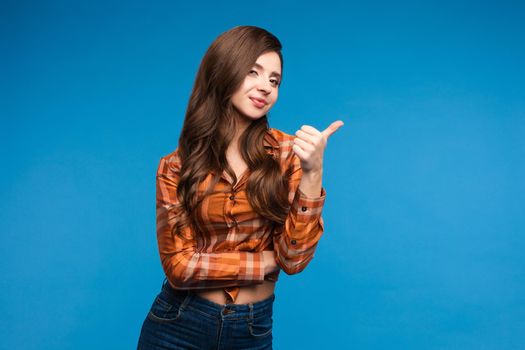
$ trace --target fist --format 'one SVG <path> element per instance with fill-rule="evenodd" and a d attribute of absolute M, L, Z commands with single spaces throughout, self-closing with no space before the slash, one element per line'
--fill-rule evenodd
<path fill-rule="evenodd" d="M 308 125 L 304 125 L 294 134 L 297 136 L 294 140 L 294 144 L 292 148 L 294 152 L 300 159 L 303 172 L 320 171 L 322 170 L 324 151 L 329 137 L 344 124 L 341 120 L 339 120 L 332 123 L 324 130 L 320 131 L 313 127 Z"/>

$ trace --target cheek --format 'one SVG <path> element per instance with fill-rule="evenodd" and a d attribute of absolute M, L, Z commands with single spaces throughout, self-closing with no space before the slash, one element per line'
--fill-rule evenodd
<path fill-rule="evenodd" d="M 273 94 L 273 100 L 272 105 L 276 103 L 278 99 L 278 91 L 275 91 Z"/>
<path fill-rule="evenodd" d="M 240 88 L 240 91 L 247 92 L 255 86 L 255 82 L 247 77 L 243 82 Z"/>
<path fill-rule="evenodd" d="M 244 96 L 248 93 L 251 88 L 248 80 L 245 80 L 238 89 L 232 96 L 232 100 L 234 99 L 238 102 L 242 100 Z"/>
<path fill-rule="evenodd" d="M 236 92 L 232 97 L 231 99 L 233 104 L 238 104 L 242 102 L 242 97 L 243 95 L 242 90 L 237 92 Z"/>

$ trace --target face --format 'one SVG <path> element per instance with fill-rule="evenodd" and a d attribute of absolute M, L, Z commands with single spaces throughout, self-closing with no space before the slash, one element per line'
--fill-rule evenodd
<path fill-rule="evenodd" d="M 231 100 L 234 107 L 239 111 L 242 116 L 250 121 L 256 120 L 265 115 L 277 101 L 278 95 L 278 90 L 281 80 L 281 63 L 278 54 L 274 52 L 267 52 L 258 57 L 253 67 L 251 67 L 239 89 L 233 94 Z"/>

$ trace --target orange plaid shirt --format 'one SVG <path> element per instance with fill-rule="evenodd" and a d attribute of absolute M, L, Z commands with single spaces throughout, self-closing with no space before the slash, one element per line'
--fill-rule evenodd
<path fill-rule="evenodd" d="M 289 275 L 301 272 L 313 258 L 315 250 L 324 230 L 324 224 L 321 216 L 326 194 L 324 186 L 319 197 L 308 197 L 299 188 L 302 172 L 299 158 L 292 150 L 294 136 L 270 127 L 265 134 L 264 145 L 266 151 L 275 156 L 279 154 L 282 173 L 289 167 L 293 169 L 288 188 L 288 196 L 290 207 L 284 224 L 278 225 L 253 211 L 246 196 L 246 184 L 249 174 L 249 169 L 244 172 L 236 184 L 232 185 L 233 181 L 225 170 L 215 189 L 215 193 L 205 198 L 202 203 L 201 219 L 207 229 L 206 235 L 195 235 L 187 225 L 180 236 L 171 234 L 175 218 L 175 208 L 180 204 L 176 194 L 181 165 L 178 149 L 160 159 L 156 177 L 156 217 L 158 246 L 161 263 L 169 283 L 176 289 L 199 289 L 222 288 L 228 297 L 227 303 L 235 302 L 241 286 L 255 284 L 262 284 L 264 280 L 277 281 L 281 268 Z M 264 270 L 263 250 L 275 250 L 277 263 L 280 269 L 273 273 L 265 275 Z M 213 172 L 199 185 L 199 190 L 205 190 L 212 179 Z"/>

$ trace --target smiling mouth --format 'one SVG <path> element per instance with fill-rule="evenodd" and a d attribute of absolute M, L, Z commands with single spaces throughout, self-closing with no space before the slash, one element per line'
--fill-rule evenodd
<path fill-rule="evenodd" d="M 259 108 L 261 108 L 265 106 L 266 104 L 266 102 L 264 102 L 255 98 L 250 98 L 255 106 Z"/>

